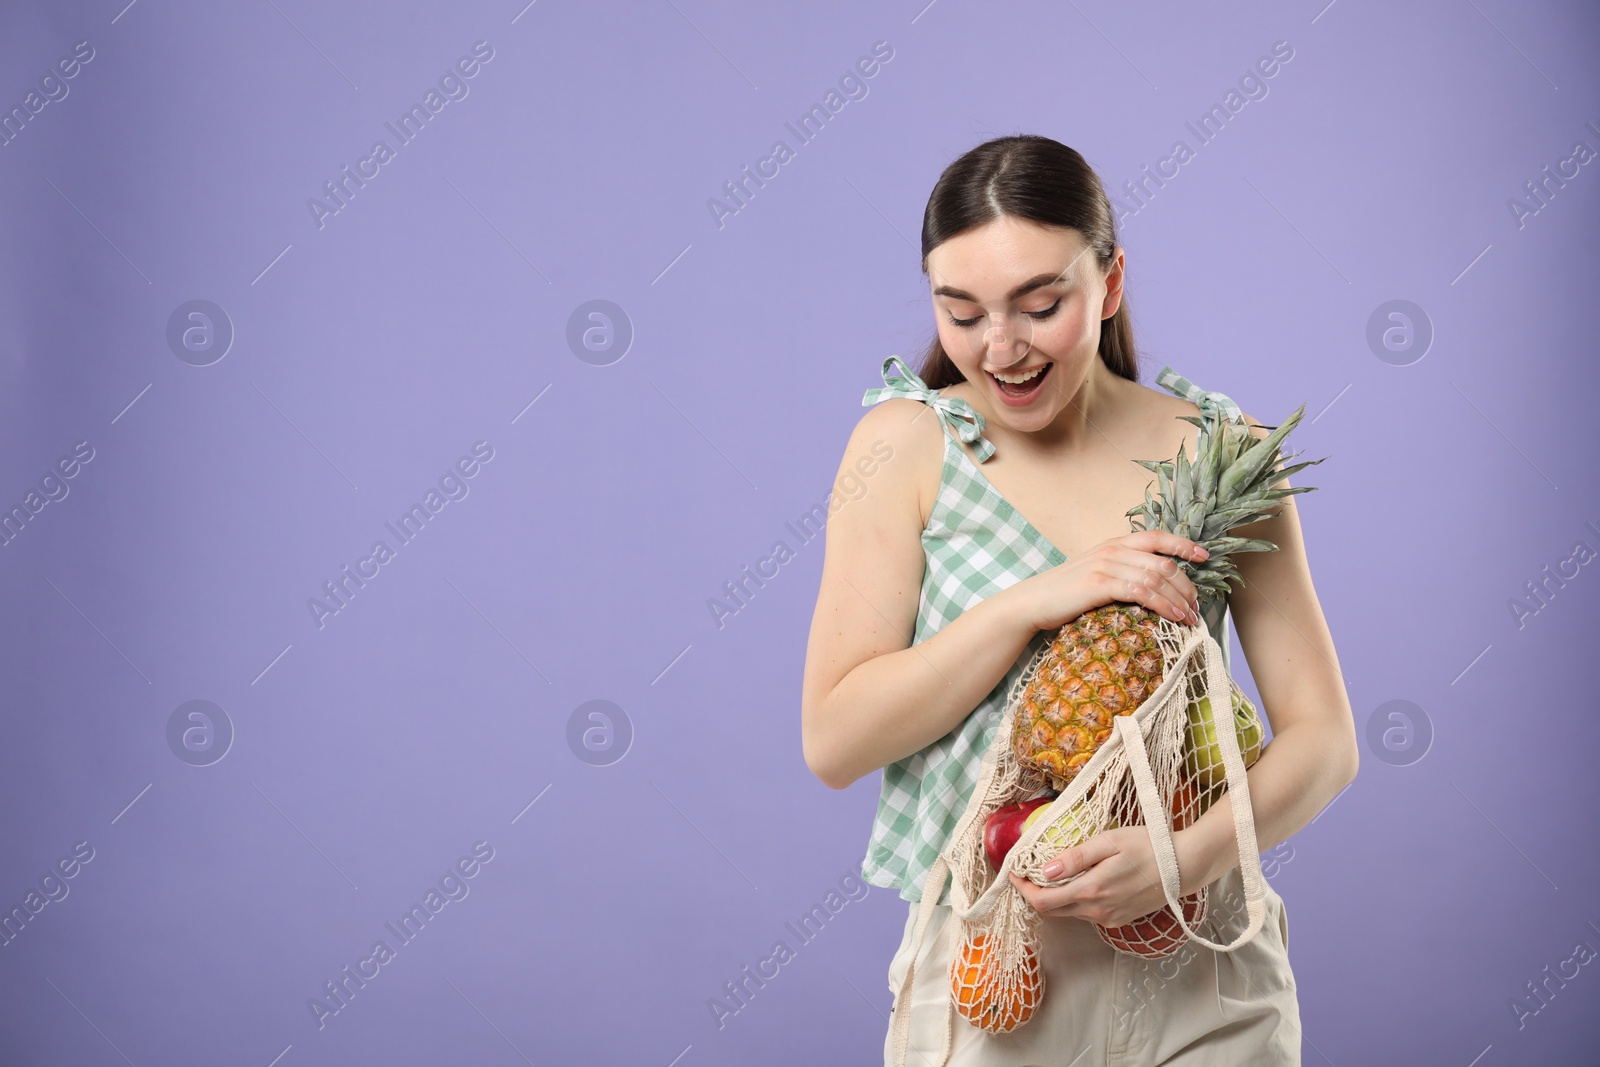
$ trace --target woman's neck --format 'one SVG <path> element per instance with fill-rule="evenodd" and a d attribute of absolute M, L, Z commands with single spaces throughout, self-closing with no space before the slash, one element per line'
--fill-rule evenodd
<path fill-rule="evenodd" d="M 1097 354 L 1075 381 L 1060 376 L 1062 365 L 1057 363 L 1043 387 L 1053 390 L 1052 401 L 1059 408 L 1049 423 L 1036 429 L 1018 430 L 995 414 L 996 405 L 987 393 L 970 382 L 965 383 L 967 398 L 984 418 L 987 434 L 1003 452 L 1005 444 L 1022 451 L 1055 454 L 1073 452 L 1100 441 L 1107 427 L 1115 422 L 1126 401 L 1125 387 L 1130 384 L 1110 370 Z"/>

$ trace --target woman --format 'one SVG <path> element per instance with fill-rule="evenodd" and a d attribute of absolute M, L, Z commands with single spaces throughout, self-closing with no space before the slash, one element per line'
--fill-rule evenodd
<path fill-rule="evenodd" d="M 1226 600 L 1203 604 L 1173 558 L 1205 558 L 1196 542 L 1158 531 L 1128 533 L 1127 509 L 1142 500 L 1152 474 L 1131 460 L 1172 458 L 1181 444 L 1193 454 L 1197 428 L 1181 419 L 1233 401 L 1168 374 L 1172 397 L 1140 385 L 1114 217 L 1100 180 L 1076 151 L 1046 137 L 1011 135 L 977 146 L 948 167 L 930 195 L 921 239 L 939 333 L 916 375 L 892 357 L 845 449 L 841 472 L 883 461 L 868 493 L 831 517 L 803 684 L 803 740 L 806 763 L 824 783 L 839 790 L 882 767 L 882 790 L 862 877 L 910 901 L 901 948 L 890 965 L 889 988 L 898 990 L 911 962 L 912 931 L 924 879 L 966 807 L 1013 681 L 1057 628 L 1086 610 L 1115 601 L 1135 602 L 1181 624 L 1205 623 L 1225 650 L 1231 613 L 1273 734 L 1248 776 L 1259 847 L 1269 850 L 1305 825 L 1356 775 L 1357 739 L 1330 635 L 1312 584 L 1292 497 L 1272 517 L 1231 532 L 1276 543 L 1280 551 L 1237 556 L 1242 581 Z M 1047 994 L 1037 1017 L 1008 1035 L 989 1035 L 958 1016 L 946 1035 L 951 938 L 936 936 L 949 919 L 948 883 L 917 956 L 910 1001 L 910 1063 L 935 1063 L 948 1035 L 952 1064 L 1298 1065 L 1299 1016 L 1282 898 L 1268 887 L 1268 918 L 1255 938 L 1230 954 L 1192 946 L 1158 961 L 1118 953 L 1098 938 L 1093 923 L 1118 927 L 1166 904 L 1149 838 L 1141 826 L 1107 830 L 1057 856 L 1072 881 L 1051 889 L 1011 876 L 1041 916 Z M 1174 836 L 1184 895 L 1211 884 L 1212 922 L 1224 924 L 1243 899 L 1230 806 L 1220 802 Z"/>

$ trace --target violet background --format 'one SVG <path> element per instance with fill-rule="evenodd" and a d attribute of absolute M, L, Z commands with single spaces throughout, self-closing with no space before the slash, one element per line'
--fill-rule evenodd
<path fill-rule="evenodd" d="M 1281 39 L 1293 60 L 1121 228 L 1147 382 L 1165 362 L 1267 421 L 1308 403 L 1296 447 L 1329 457 L 1300 503 L 1314 572 L 1362 735 L 1381 704 L 1406 699 L 1432 723 L 1432 746 L 1414 763 L 1365 741 L 1360 777 L 1269 865 L 1287 907 L 1308 1064 L 1589 1064 L 1600 1050 L 1600 973 L 1587 964 L 1519 1028 L 1509 1002 L 1599 934 L 1594 654 L 1600 569 L 1586 565 L 1520 628 L 1507 603 L 1582 540 L 1600 550 L 1593 320 L 1600 164 L 1589 163 L 1520 228 L 1507 203 L 1581 141 L 1600 148 L 1595 7 L 1581 3 L 1001 4 L 458 3 L 108 3 L 0 8 L 0 105 L 9 110 L 81 39 L 95 57 L 0 153 L 0 505 L 9 510 L 80 439 L 96 455 L 0 554 L 6 732 L 0 751 L 0 910 L 9 911 L 80 840 L 95 856 L 0 953 L 0 1064 L 793 1064 L 877 1062 L 906 903 L 876 887 L 802 946 L 784 928 L 860 868 L 880 775 L 830 792 L 803 765 L 799 689 L 823 543 L 811 542 L 719 630 L 706 604 L 830 490 L 844 442 L 887 354 L 917 361 L 933 330 L 916 241 L 926 197 L 943 166 L 988 136 L 1039 131 L 1079 148 L 1118 197 Z M 469 888 L 320 1030 L 307 1003 L 479 839 L 495 850 Z M 305 604 L 480 439 L 495 458 L 322 629 Z M 320 230 L 306 204 L 481 39 L 495 57 Z M 812 142 L 719 228 L 706 205 L 880 40 L 894 54 Z M 197 368 L 168 349 L 167 318 L 193 298 L 219 303 L 237 333 L 224 359 Z M 187 766 L 167 746 L 168 717 L 193 698 L 220 704 L 237 734 L 219 763 Z M 1435 335 L 1420 361 L 1391 366 L 1366 343 L 1368 317 L 1393 298 L 1420 305 Z M 568 317 L 593 298 L 618 304 L 636 335 L 622 359 L 592 366 L 568 347 Z M 594 767 L 569 746 L 569 718 L 588 700 L 614 701 L 633 733 L 623 759 Z M 720 1029 L 706 1003 L 782 937 L 797 955 Z"/>

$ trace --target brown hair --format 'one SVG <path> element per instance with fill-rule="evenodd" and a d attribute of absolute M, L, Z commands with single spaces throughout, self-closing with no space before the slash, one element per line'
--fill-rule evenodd
<path fill-rule="evenodd" d="M 996 138 L 976 146 L 951 163 L 939 177 L 926 206 L 922 229 L 922 272 L 927 275 L 927 254 L 946 240 L 1002 216 L 1011 216 L 1046 225 L 1070 228 L 1081 232 L 1103 273 L 1109 269 L 1117 244 L 1114 212 L 1099 177 L 1075 149 L 1041 135 L 1012 135 Z M 1123 378 L 1138 381 L 1138 363 L 1125 293 L 1116 312 L 1102 323 L 1098 353 L 1109 369 Z M 917 372 L 931 389 L 940 389 L 965 379 L 936 335 Z"/>

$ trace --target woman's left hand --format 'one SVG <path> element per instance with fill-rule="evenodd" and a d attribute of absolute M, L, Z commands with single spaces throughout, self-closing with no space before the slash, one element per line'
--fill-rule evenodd
<path fill-rule="evenodd" d="M 1167 904 L 1148 832 L 1143 826 L 1106 828 L 1080 844 L 1067 849 L 1053 857 L 1065 866 L 1059 877 L 1072 877 L 1069 883 L 1053 888 L 1042 887 L 1012 872 L 1009 877 L 1027 901 L 1045 917 L 1069 917 L 1085 919 L 1114 929 L 1156 911 Z M 1174 835 L 1175 846 L 1183 830 Z"/>

